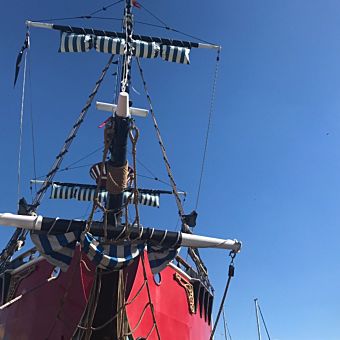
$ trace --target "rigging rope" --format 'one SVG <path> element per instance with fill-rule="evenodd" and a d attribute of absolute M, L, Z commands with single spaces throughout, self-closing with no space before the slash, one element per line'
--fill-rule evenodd
<path fill-rule="evenodd" d="M 102 271 L 99 268 L 96 273 L 95 283 L 91 291 L 91 294 L 88 303 L 87 310 L 83 318 L 85 325 L 78 325 L 78 332 L 85 331 L 85 339 L 89 339 L 93 331 L 97 331 L 104 328 L 117 318 L 122 311 L 125 312 L 126 306 L 132 303 L 135 298 L 134 298 L 129 302 L 125 301 L 125 293 L 123 305 L 119 306 L 119 307 L 114 315 L 101 325 L 93 327 L 93 323 L 100 293 L 101 281 L 101 276 L 111 272 Z M 141 259 L 143 269 L 144 283 L 138 291 L 136 295 L 139 295 L 142 289 L 146 287 L 149 302 L 145 305 L 139 320 L 133 330 L 126 334 L 124 333 L 119 339 L 124 338 L 125 336 L 133 334 L 140 324 L 144 315 L 146 308 L 150 307 L 153 320 L 153 325 L 148 335 L 149 336 L 155 328 L 159 340 L 161 339 L 158 328 L 151 296 L 150 289 L 145 266 L 143 253 Z M 136 169 L 137 164 L 136 157 L 136 144 L 138 140 L 139 132 L 135 125 L 132 125 L 130 129 L 129 134 L 132 144 L 133 165 L 134 173 L 134 177 L 133 181 L 134 187 L 135 221 L 132 223 L 140 227 L 138 203 L 138 195 Z M 95 196 L 96 197 L 99 189 L 102 176 L 101 176 L 108 151 L 110 146 L 109 142 L 108 135 L 114 127 L 114 125 L 110 126 L 106 125 L 104 148 L 102 160 L 100 167 L 100 173 Z M 107 214 L 111 212 L 111 211 L 102 206 L 99 206 L 99 201 L 95 198 L 93 202 L 92 210 L 89 216 L 85 230 L 85 231 L 89 231 L 92 222 L 94 211 L 98 207 L 103 210 L 105 223 L 104 227 L 106 230 Z M 103 234 L 106 234 L 105 229 Z M 104 235 L 105 240 L 107 235 Z M 98 284 L 99 289 L 96 288 Z"/>
<path fill-rule="evenodd" d="M 174 32 L 178 33 L 183 35 L 200 41 L 206 43 L 211 44 L 213 44 L 207 41 L 196 37 L 192 35 L 188 34 L 176 29 L 172 28 L 168 25 L 161 19 L 145 7 L 144 5 L 140 4 L 139 4 L 141 8 L 142 8 L 158 21 L 163 25 L 165 26 L 163 26 L 152 24 L 136 21 L 136 23 L 147 25 L 155 27 L 161 28 Z"/>
<path fill-rule="evenodd" d="M 23 52 L 25 53 L 24 60 L 23 84 L 22 87 L 21 106 L 20 115 L 20 125 L 19 140 L 18 161 L 18 165 L 17 178 L 18 182 L 17 187 L 17 202 L 19 202 L 21 191 L 20 185 L 21 179 L 21 158 L 22 148 L 23 128 L 23 120 L 24 112 L 25 92 L 26 77 L 27 61 L 27 49 Z"/>
<path fill-rule="evenodd" d="M 92 15 L 96 14 L 100 12 L 105 11 L 109 8 L 124 1 L 125 0 L 119 0 L 115 2 L 101 8 L 87 15 L 78 16 L 72 17 L 56 18 L 44 19 L 32 20 L 35 21 L 46 21 L 44 22 L 53 21 L 61 21 L 65 20 L 82 19 L 91 19 Z M 119 19 L 120 21 L 123 19 Z"/>
<path fill-rule="evenodd" d="M 63 169 L 71 168 L 74 165 L 88 158 L 99 151 L 103 149 L 103 147 L 101 146 L 97 148 L 93 151 L 89 153 L 77 160 L 71 163 Z M 58 170 L 61 171 L 62 171 L 62 169 Z"/>
<path fill-rule="evenodd" d="M 185 222 L 185 218 L 183 206 L 182 202 L 180 198 L 174 178 L 172 174 L 170 165 L 162 139 L 153 108 L 152 102 L 147 87 L 142 68 L 140 62 L 139 58 L 135 58 L 137 59 L 137 63 L 144 89 L 148 102 L 151 115 L 156 133 L 163 158 L 167 172 L 173 192 L 177 206 L 179 215 L 182 223 L 181 231 L 188 233 L 192 233 L 189 227 Z M 194 262 L 196 266 L 202 277 L 206 282 L 209 285 L 207 269 L 204 264 L 200 257 L 198 249 L 194 248 L 188 248 L 188 252 L 191 258 Z"/>
<path fill-rule="evenodd" d="M 140 164 L 152 177 L 144 175 L 142 175 L 138 174 L 137 177 L 140 177 L 154 180 L 164 184 L 170 187 L 171 187 L 171 184 L 163 180 L 158 178 L 147 166 L 140 161 L 141 160 L 136 159 L 138 164 Z M 181 192 L 185 192 L 185 190 L 183 190 L 179 188 L 179 189 Z"/>
<path fill-rule="evenodd" d="M 178 193 L 177 186 L 174 179 L 172 174 L 170 164 L 166 152 L 164 144 L 161 137 L 160 130 L 158 126 L 150 96 L 148 92 L 147 86 L 141 66 L 139 58 L 136 57 L 139 70 L 147 98 L 149 105 L 152 118 L 154 126 L 159 143 L 169 179 L 174 193 L 177 206 L 180 217 L 184 228 L 184 211 L 181 200 Z M 184 231 L 188 231 L 187 227 Z"/>
<path fill-rule="evenodd" d="M 230 332 L 225 316 L 224 307 L 222 310 L 223 321 L 224 329 L 225 339 L 228 340 L 228 337 L 231 340 L 232 340 L 232 338 Z"/>
<path fill-rule="evenodd" d="M 139 203 L 138 198 L 137 175 L 137 152 L 136 146 L 138 139 L 139 135 L 139 131 L 135 125 L 133 124 L 130 129 L 130 137 L 132 144 L 133 165 L 134 173 L 133 183 L 134 185 L 134 192 L 135 218 L 135 222 L 138 228 L 140 228 L 139 211 L 138 205 Z M 147 293 L 153 321 L 153 326 L 146 338 L 152 333 L 153 329 L 155 329 L 159 340 L 161 339 L 156 319 L 155 315 L 154 306 L 152 302 L 150 288 L 146 272 L 144 256 L 144 253 L 141 254 L 141 259 L 143 271 L 144 279 L 146 285 Z"/>
<path fill-rule="evenodd" d="M 201 169 L 198 188 L 196 200 L 195 210 L 197 210 L 199 202 L 200 195 L 202 182 L 203 179 L 204 167 L 206 159 L 207 149 L 211 124 L 211 122 L 214 106 L 215 97 L 217 80 L 218 69 L 220 57 L 220 47 L 217 51 L 217 54 L 215 68 L 213 84 L 212 89 L 211 99 L 209 112 L 208 117 L 208 121 L 204 147 L 202 161 L 201 165 Z"/>
<path fill-rule="evenodd" d="M 103 7 L 102 8 L 95 11 L 89 14 L 91 16 L 98 13 L 102 11 L 106 11 L 109 8 L 114 6 L 115 5 L 120 3 L 124 1 L 125 0 L 119 0 L 115 2 Z"/>
<path fill-rule="evenodd" d="M 141 4 L 138 5 L 142 8 L 153 17 L 167 28 L 168 27 L 169 27 L 164 21 L 150 11 L 143 5 Z"/>
<path fill-rule="evenodd" d="M 140 228 L 139 212 L 138 203 L 139 205 L 138 197 L 137 174 L 137 157 L 136 146 L 138 139 L 139 135 L 139 131 L 134 124 L 130 127 L 130 132 L 129 134 L 132 145 L 133 164 L 134 174 L 133 182 L 134 188 L 134 195 L 135 215 L 135 219 L 134 224 L 136 223 L 138 228 Z M 156 319 L 155 315 L 154 306 L 151 299 L 151 294 L 148 280 L 145 265 L 144 253 L 141 254 L 141 259 L 143 271 L 144 281 L 146 286 L 149 303 L 148 304 L 150 307 L 151 312 L 153 321 L 153 326 L 147 336 L 147 339 L 152 332 L 154 328 L 155 329 L 159 340 L 161 339 Z"/>
<path fill-rule="evenodd" d="M 236 255 L 236 253 L 232 252 L 230 252 L 231 260 L 229 267 L 228 274 L 228 278 L 224 292 L 220 305 L 219 309 L 214 326 L 211 334 L 209 340 L 213 340 L 214 335 L 216 331 L 219 319 L 221 314 L 223 310 L 224 304 L 227 294 L 231 280 L 234 275 L 234 259 Z"/>
<path fill-rule="evenodd" d="M 90 107 L 108 70 L 115 55 L 111 55 L 98 80 L 88 99 L 79 116 L 72 128 L 60 152 L 57 156 L 55 162 L 52 167 L 50 171 L 47 175 L 42 186 L 38 191 L 33 204 L 35 210 L 40 204 L 40 202 L 49 186 L 50 186 L 53 179 L 62 162 L 64 157 L 72 143 L 73 139 L 75 138 L 78 131 L 85 118 L 88 111 Z"/>
<path fill-rule="evenodd" d="M 180 30 L 173 28 L 169 26 L 161 19 L 149 10 L 143 5 L 139 4 L 141 8 L 142 8 L 163 25 L 159 25 L 141 21 L 134 21 L 135 23 L 152 27 L 164 29 L 196 40 L 207 44 L 216 45 L 213 43 L 203 39 L 184 32 Z M 78 19 L 91 20 L 89 19 L 106 20 L 111 20 L 123 22 L 122 18 L 112 17 L 107 17 L 93 16 L 101 11 L 105 11 L 110 7 L 117 4 L 125 0 L 120 0 L 118 1 L 91 13 L 87 15 L 76 16 L 72 17 L 55 18 L 45 19 L 38 19 L 32 20 L 37 22 L 42 21 L 47 22 L 56 21 L 73 20 Z"/>
<path fill-rule="evenodd" d="M 224 331 L 225 340 L 228 340 L 227 332 L 226 327 L 226 322 L 224 308 L 222 310 L 223 323 Z"/>
<path fill-rule="evenodd" d="M 36 159 L 35 140 L 34 126 L 33 113 L 33 107 L 32 100 L 33 96 L 32 91 L 32 86 L 31 67 L 31 56 L 29 53 L 28 58 L 28 71 L 29 79 L 30 97 L 29 95 L 30 101 L 30 109 L 31 129 L 31 134 L 32 148 L 33 168 L 33 176 L 35 179 L 36 175 Z M 36 189 L 36 184 L 35 186 L 35 191 Z M 33 201 L 33 196 L 32 199 Z"/>
<path fill-rule="evenodd" d="M 114 57 L 114 55 L 111 55 L 106 65 L 102 71 L 100 76 L 96 83 L 94 88 L 89 96 L 87 101 L 73 127 L 69 135 L 65 141 L 63 146 L 60 152 L 57 156 L 55 161 L 51 169 L 45 178 L 44 182 L 36 194 L 36 195 L 31 208 L 31 212 L 35 211 L 39 205 L 46 191 L 51 184 L 53 179 L 59 168 L 66 154 L 81 125 L 84 120 L 89 109 L 111 64 Z M 6 246 L 3 250 L 0 255 L 0 259 L 1 263 L 0 267 L 3 268 L 14 253 L 17 249 L 24 241 L 28 231 L 18 228 L 17 228 L 9 241 Z"/>
<path fill-rule="evenodd" d="M 261 309 L 259 304 L 258 302 L 258 307 L 262 321 L 264 325 L 265 329 L 268 339 L 269 340 L 271 339 L 269 333 L 269 332 L 266 325 Z"/>

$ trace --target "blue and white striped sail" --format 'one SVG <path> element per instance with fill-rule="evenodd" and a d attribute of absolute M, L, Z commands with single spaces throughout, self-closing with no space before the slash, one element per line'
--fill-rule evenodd
<path fill-rule="evenodd" d="M 61 33 L 60 52 L 88 52 L 93 46 L 93 40 L 91 36 L 89 35 L 80 34 L 68 33 Z"/>
<path fill-rule="evenodd" d="M 59 52 L 87 52 L 93 48 L 98 52 L 114 54 L 120 55 L 124 55 L 126 46 L 125 39 L 116 37 L 102 36 L 87 34 L 79 34 L 63 32 L 62 31 L 61 36 Z M 154 42 L 148 42 L 140 40 L 132 40 L 133 54 L 135 57 L 148 58 L 153 58 L 160 57 L 166 61 L 184 64 L 189 64 L 190 62 L 189 56 L 190 48 L 169 45 L 165 45 Z"/>
<path fill-rule="evenodd" d="M 154 42 L 147 42 L 139 40 L 135 40 L 134 42 L 133 40 L 134 55 L 139 57 L 146 58 L 156 58 L 159 54 L 160 50 L 160 46 Z"/>
<path fill-rule="evenodd" d="M 96 188 L 89 186 L 87 187 L 83 185 L 65 185 L 54 183 L 52 183 L 52 186 L 50 198 L 53 199 L 74 199 L 82 201 L 93 201 L 95 197 Z M 160 207 L 160 195 L 156 193 L 138 193 L 138 203 L 144 205 L 154 207 Z M 134 194 L 130 191 L 124 191 L 123 194 L 123 204 L 132 204 L 134 201 Z M 108 196 L 108 192 L 105 190 L 100 190 L 97 197 L 99 202 L 105 205 L 107 201 Z"/>
<path fill-rule="evenodd" d="M 162 45 L 161 48 L 161 58 L 166 61 L 174 62 L 184 64 L 189 64 L 189 54 L 190 50 L 187 48 L 174 46 Z"/>
<path fill-rule="evenodd" d="M 123 55 L 124 54 L 125 46 L 125 40 L 123 39 L 115 38 L 104 36 L 97 36 L 93 38 L 95 43 L 94 45 L 97 52 L 101 52 L 106 53 Z"/>

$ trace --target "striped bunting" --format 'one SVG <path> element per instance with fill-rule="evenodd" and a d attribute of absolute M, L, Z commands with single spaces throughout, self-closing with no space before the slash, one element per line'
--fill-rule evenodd
<path fill-rule="evenodd" d="M 74 199 L 82 201 L 93 201 L 95 196 L 96 189 L 90 186 L 88 187 L 84 186 L 70 185 L 64 185 L 53 183 L 50 198 L 53 199 Z M 156 193 L 148 194 L 150 193 L 138 193 L 138 200 L 139 204 L 158 208 L 160 205 L 160 195 Z M 130 203 L 128 204 L 133 204 L 134 200 L 134 194 L 128 190 L 123 193 L 123 204 Z M 106 204 L 107 200 L 108 194 L 106 190 L 100 190 L 98 194 L 98 199 L 101 204 Z"/>
<path fill-rule="evenodd" d="M 178 253 L 179 248 L 168 248 L 160 246 L 155 246 L 147 244 L 143 241 L 124 241 L 123 244 L 117 245 L 102 245 L 89 233 L 82 233 L 81 237 L 82 251 L 87 254 L 90 260 L 94 262 L 99 267 L 103 269 L 114 270 L 118 270 L 126 267 L 133 263 L 136 258 L 144 251 L 145 247 L 147 247 L 147 253 L 152 273 L 158 273 L 166 267 L 175 257 Z"/>
<path fill-rule="evenodd" d="M 61 32 L 61 40 L 60 45 L 59 52 L 88 52 L 93 46 L 92 39 L 91 35 L 68 33 L 63 32 L 62 34 Z"/>
<path fill-rule="evenodd" d="M 189 64 L 190 62 L 189 57 L 190 49 L 182 47 L 163 45 L 161 47 L 161 57 L 163 60 L 173 62 L 185 64 Z"/>
<path fill-rule="evenodd" d="M 46 258 L 48 262 L 52 264 L 61 268 L 61 270 L 65 272 L 68 268 L 72 260 L 74 254 L 74 250 L 77 242 L 80 236 L 80 232 L 71 232 L 64 234 L 53 235 L 45 234 L 39 234 L 31 233 L 31 237 L 32 241 L 35 245 L 42 256 Z"/>
<path fill-rule="evenodd" d="M 80 232 L 68 232 L 70 233 L 56 235 L 31 233 L 31 238 L 41 255 L 46 258 L 48 262 L 55 266 L 60 267 L 62 271 L 66 271 L 71 263 L 77 242 L 81 241 L 82 250 L 95 265 L 102 269 L 115 270 L 119 270 L 128 266 L 133 263 L 138 256 L 140 256 L 146 247 L 149 261 L 152 273 L 158 273 L 166 267 L 176 256 L 179 248 L 168 248 L 160 246 L 148 245 L 147 242 L 141 240 L 135 241 L 121 241 L 121 244 L 101 244 L 92 234 L 83 232 L 80 236 Z"/>
<path fill-rule="evenodd" d="M 121 269 L 130 265 L 143 251 L 145 247 L 145 243 L 141 241 L 134 243 L 127 241 L 120 245 L 114 245 L 110 244 L 102 245 L 89 233 L 82 233 L 81 238 L 82 250 L 94 264 L 100 268 L 104 269 L 117 270 Z"/>
<path fill-rule="evenodd" d="M 114 38 L 106 36 L 98 36 L 87 34 L 86 35 L 82 34 L 68 33 L 62 32 L 61 37 L 59 52 L 86 52 L 93 48 L 98 52 L 114 54 L 120 55 L 124 55 L 126 46 L 125 40 L 121 38 Z M 155 58 L 159 56 L 164 60 L 184 64 L 189 64 L 190 60 L 189 59 L 190 48 L 167 45 L 163 45 L 153 42 L 148 42 L 140 40 L 134 40 L 132 43 L 134 57 L 151 58 Z"/>

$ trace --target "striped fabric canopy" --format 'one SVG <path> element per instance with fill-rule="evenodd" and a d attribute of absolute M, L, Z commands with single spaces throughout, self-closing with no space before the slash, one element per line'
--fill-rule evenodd
<path fill-rule="evenodd" d="M 144 251 L 145 245 L 144 241 L 138 241 L 134 243 L 127 241 L 122 244 L 118 245 L 107 244 L 103 245 L 98 241 L 89 233 L 82 233 L 81 238 L 82 250 L 95 265 L 103 269 L 107 269 L 118 270 L 128 266 Z"/>
<path fill-rule="evenodd" d="M 52 235 L 47 233 L 41 234 L 31 233 L 31 238 L 41 255 L 46 258 L 48 262 L 55 266 L 59 266 L 63 272 L 67 271 L 73 257 L 77 241 L 80 241 L 82 250 L 95 265 L 103 269 L 114 270 L 119 270 L 128 266 L 134 262 L 136 258 L 140 256 L 146 247 L 152 273 L 158 273 L 163 269 L 174 259 L 178 252 L 178 246 L 170 247 L 149 245 L 146 240 L 126 241 L 122 241 L 118 244 L 101 244 L 92 234 L 84 232 L 80 234 L 80 232 L 70 232 L 65 234 Z"/>
<path fill-rule="evenodd" d="M 82 201 L 92 201 L 94 200 L 96 188 L 92 186 L 78 185 L 65 185 L 53 183 L 50 197 L 52 199 L 74 199 Z M 138 193 L 138 203 L 144 205 L 154 207 L 160 207 L 160 195 L 156 193 Z M 123 204 L 129 203 L 130 204 L 134 202 L 134 194 L 130 191 L 125 191 L 123 194 Z M 106 204 L 108 195 L 108 192 L 105 190 L 100 190 L 98 194 L 98 199 L 101 204 Z"/>
<path fill-rule="evenodd" d="M 39 234 L 31 233 L 31 237 L 32 241 L 35 245 L 40 253 L 47 259 L 47 261 L 56 266 L 60 267 L 62 271 L 66 271 L 71 263 L 73 257 L 76 244 L 80 236 L 80 232 L 69 232 L 69 233 L 54 235 L 43 234 Z"/>
<path fill-rule="evenodd" d="M 62 32 L 61 36 L 59 52 L 87 52 L 93 48 L 98 52 L 122 55 L 124 54 L 126 45 L 125 40 L 121 38 L 116 38 L 105 36 L 100 36 L 89 34 L 79 34 Z M 189 64 L 190 60 L 189 59 L 190 48 L 165 45 L 153 42 L 148 42 L 140 40 L 135 40 L 132 42 L 133 50 L 133 54 L 135 57 L 150 58 L 155 58 L 159 56 L 164 60 L 167 61 L 185 64 Z"/>

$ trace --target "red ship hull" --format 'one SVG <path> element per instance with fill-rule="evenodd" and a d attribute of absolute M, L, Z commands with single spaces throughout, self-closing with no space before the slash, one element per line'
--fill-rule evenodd
<path fill-rule="evenodd" d="M 75 332 L 85 310 L 95 275 L 95 269 L 83 255 L 78 250 L 68 271 L 50 279 L 55 268 L 45 260 L 40 258 L 33 260 L 2 277 L 3 304 L 0 308 L 0 339 L 31 340 L 53 340 L 70 339 Z M 161 272 L 156 283 L 145 256 L 145 265 L 147 281 L 150 289 L 151 301 L 154 307 L 154 314 L 156 322 L 154 323 L 145 282 L 145 278 L 141 259 L 124 270 L 125 276 L 129 278 L 130 286 L 126 293 L 126 313 L 133 339 L 141 338 L 158 339 L 157 330 L 162 340 L 185 339 L 204 340 L 209 339 L 211 328 L 210 322 L 211 304 L 204 303 L 204 296 L 200 291 L 194 292 L 189 276 L 175 265 L 170 265 Z M 199 300 L 197 294 L 203 297 Z"/>

